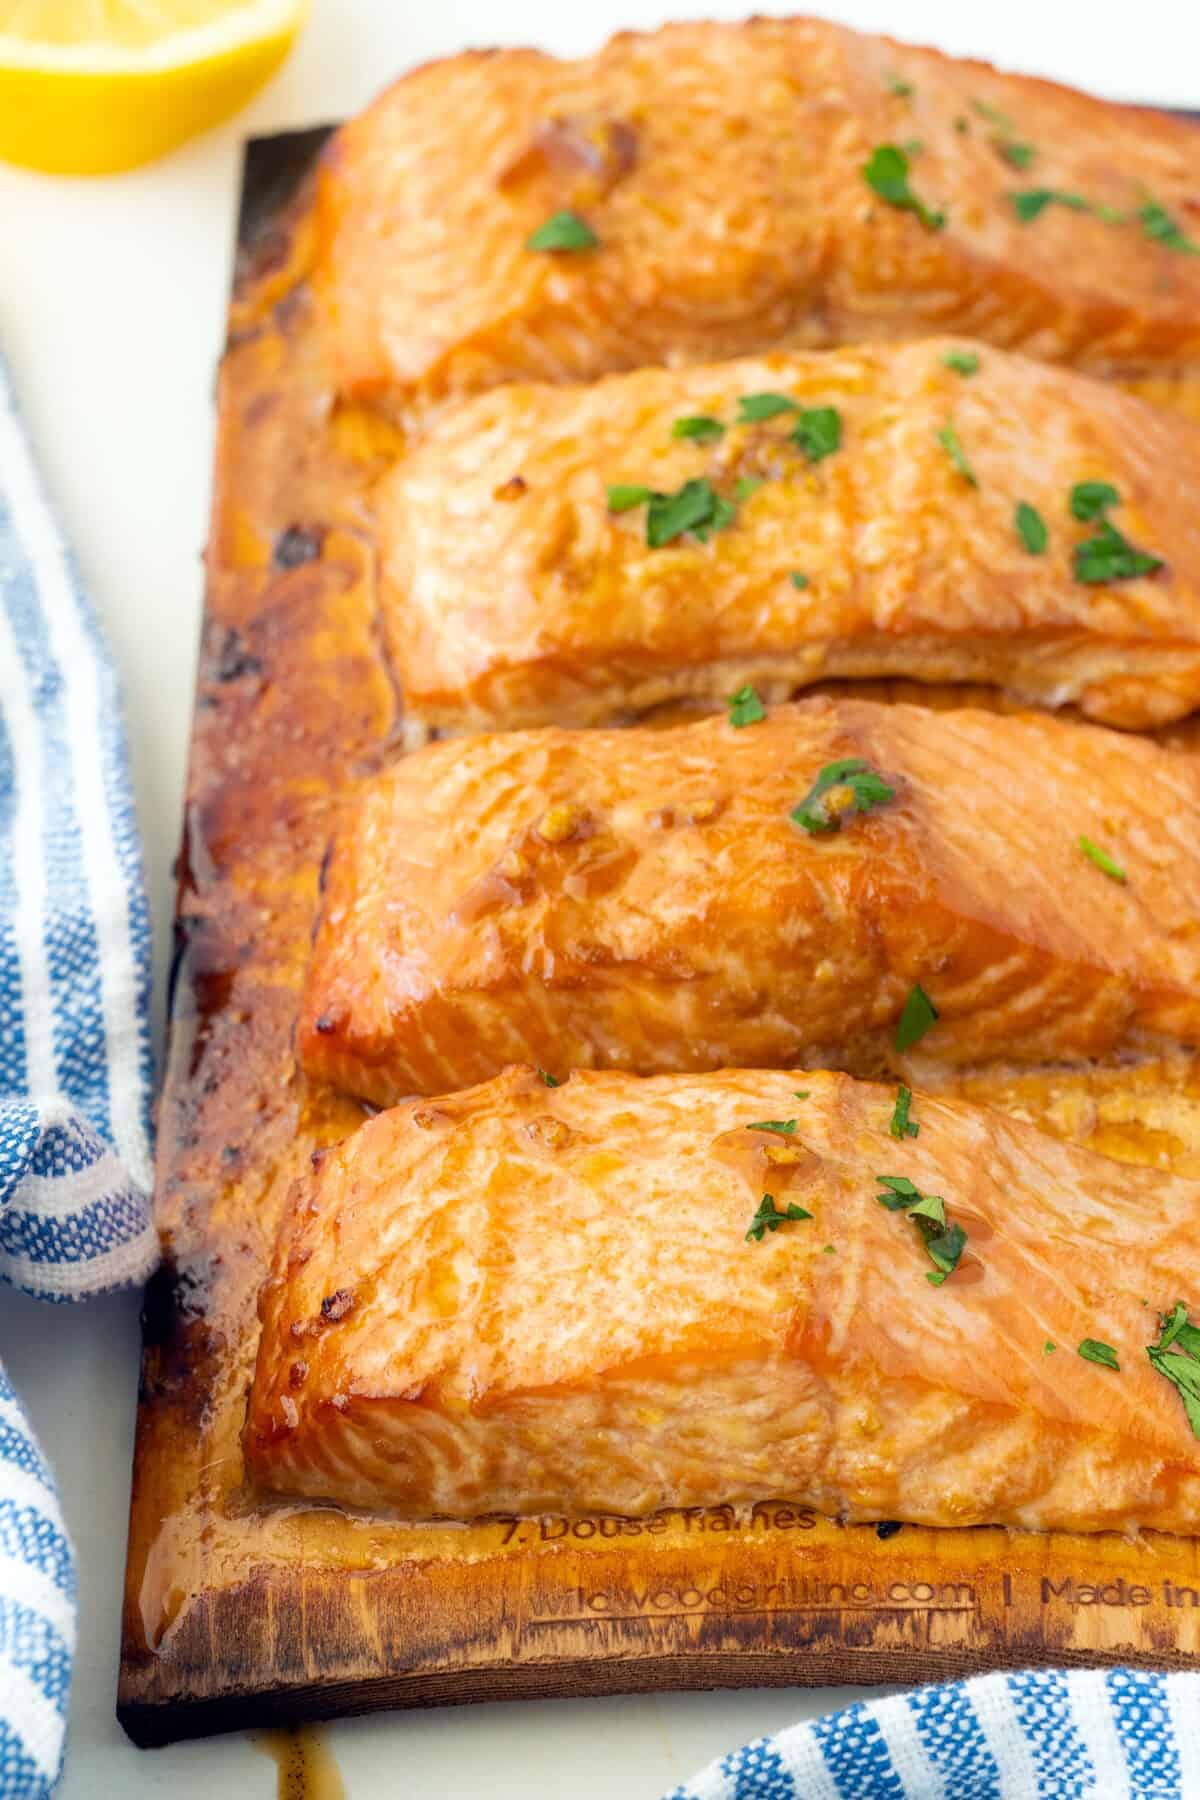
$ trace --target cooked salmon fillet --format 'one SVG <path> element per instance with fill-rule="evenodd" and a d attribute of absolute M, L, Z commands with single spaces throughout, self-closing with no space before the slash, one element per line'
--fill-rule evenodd
<path fill-rule="evenodd" d="M 1139 738 L 1054 718 L 821 699 L 780 707 L 740 730 L 719 716 L 672 728 L 574 732 L 552 729 L 441 742 L 404 758 L 366 786 L 335 844 L 299 1026 L 299 1051 L 307 1071 L 378 1103 L 467 1085 L 523 1060 L 558 1074 L 583 1065 L 651 1072 L 825 1062 L 867 1073 L 894 1060 L 898 1024 L 918 984 L 941 1014 L 918 1051 L 952 1063 L 1097 1057 L 1134 1046 L 1200 1042 L 1200 761 Z M 822 795 L 822 774 L 841 762 L 853 768 Z"/>
<path fill-rule="evenodd" d="M 824 678 L 875 676 L 990 683 L 1048 707 L 1072 702 L 1098 720 L 1135 728 L 1180 717 L 1200 702 L 1200 427 L 1088 378 L 956 339 L 825 352 L 788 352 L 707 367 L 640 371 L 584 387 L 506 387 L 450 410 L 382 485 L 377 502 L 385 628 L 410 714 L 424 724 L 450 728 L 598 722 L 683 695 L 721 697 L 749 679 L 777 698 Z M 695 526 L 664 537 L 693 497 Z M 1145 561 L 1111 557 L 1114 532 Z"/>
<path fill-rule="evenodd" d="M 1200 260 L 1187 249 L 1200 235 L 1197 131 L 1186 122 L 808 19 L 753 19 L 743 24 L 677 23 L 650 35 L 621 33 L 590 59 L 566 63 L 532 50 L 472 52 L 416 69 L 334 137 L 318 182 L 316 284 L 334 379 L 343 391 L 409 408 L 514 380 L 586 381 L 616 369 L 735 356 L 779 344 L 820 346 L 952 329 L 1109 374 L 1180 369 L 1200 361 Z M 568 238 L 595 248 L 538 250 L 528 242 L 566 212 Z"/>
<path fill-rule="evenodd" d="M 511 1070 L 482 1088 L 385 1112 L 326 1154 L 296 1192 L 261 1300 L 262 1332 L 244 1442 L 251 1477 L 269 1491 L 422 1517 L 599 1510 L 623 1513 L 783 1498 L 852 1518 L 1090 1530 L 1200 1530 L 1200 1448 L 1175 1387 L 1146 1358 L 1163 1314 L 1200 1293 L 1200 1183 L 1096 1157 L 991 1110 L 916 1095 L 917 1139 L 889 1135 L 896 1092 L 834 1074 L 739 1072 L 649 1079 L 591 1072 L 549 1092 L 532 1070 Z M 945 1230 L 965 1232 L 965 1245 L 940 1257 L 913 1220 L 878 1203 L 884 1177 L 941 1199 Z M 1078 1354 L 1086 1339 L 1108 1347 L 1118 1370 Z M 776 1224 L 746 1238 L 765 1211 Z"/>

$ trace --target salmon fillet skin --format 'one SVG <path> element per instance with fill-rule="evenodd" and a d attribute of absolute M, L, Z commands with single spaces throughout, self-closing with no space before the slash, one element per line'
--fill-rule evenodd
<path fill-rule="evenodd" d="M 531 1069 L 512 1069 L 481 1088 L 384 1112 L 327 1153 L 297 1186 L 260 1302 L 262 1330 L 244 1437 L 248 1473 L 260 1490 L 422 1518 L 597 1510 L 638 1516 L 658 1508 L 787 1499 L 851 1519 L 1094 1530 L 1200 1530 L 1200 1449 L 1178 1388 L 1146 1356 L 1178 1302 L 1200 1294 L 1199 1183 L 1113 1162 L 988 1109 L 915 1095 L 919 1137 L 898 1144 L 888 1131 L 896 1092 L 837 1074 L 742 1071 L 650 1078 L 586 1072 L 549 1091 Z M 942 1227 L 879 1204 L 884 1178 L 911 1188 L 958 1242 L 948 1275 L 934 1255 Z M 755 1231 L 770 1196 L 773 1226 Z"/>
<path fill-rule="evenodd" d="M 676 23 L 649 35 L 621 33 L 590 59 L 566 63 L 532 50 L 473 52 L 422 67 L 399 81 L 334 137 L 318 174 L 315 282 L 332 376 L 341 391 L 405 411 L 514 380 L 585 381 L 619 369 L 722 358 L 780 345 L 815 346 L 954 330 L 1103 373 L 1187 370 L 1200 356 L 1200 209 L 1196 129 L 1186 122 L 810 19 L 752 19 L 742 24 Z"/>
<path fill-rule="evenodd" d="M 719 715 L 672 728 L 574 732 L 555 728 L 442 742 L 405 757 L 365 785 L 335 842 L 299 1021 L 298 1050 L 307 1072 L 379 1104 L 483 1081 L 511 1062 L 530 1061 L 555 1074 L 586 1065 L 647 1073 L 824 1062 L 864 1074 L 895 1065 L 905 1022 L 926 1028 L 914 1053 L 954 1064 L 1087 1058 L 1200 1040 L 1200 761 L 1142 738 L 1037 714 L 1011 716 L 822 697 L 778 707 L 741 729 Z M 922 1016 L 917 987 L 940 1017 Z"/>
<path fill-rule="evenodd" d="M 787 352 L 700 368 L 643 370 L 583 387 L 509 386 L 449 410 L 380 486 L 377 513 L 385 632 L 411 717 L 445 729 L 602 722 L 682 696 L 720 697 L 751 680 L 776 699 L 825 678 L 881 676 L 991 684 L 1049 708 L 1070 702 L 1101 722 L 1137 728 L 1179 718 L 1200 703 L 1200 426 L 1089 378 L 957 339 L 818 352 Z"/>

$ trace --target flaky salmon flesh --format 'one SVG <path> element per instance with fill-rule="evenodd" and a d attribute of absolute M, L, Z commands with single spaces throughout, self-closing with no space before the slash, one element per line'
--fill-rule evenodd
<path fill-rule="evenodd" d="M 574 732 L 555 728 L 446 741 L 405 757 L 366 785 L 335 842 L 299 1026 L 299 1054 L 308 1072 L 380 1104 L 482 1081 L 513 1061 L 531 1061 L 556 1074 L 584 1065 L 656 1072 L 823 1062 L 862 1073 L 896 1064 L 902 1038 L 924 1024 L 915 1053 L 962 1065 L 997 1059 L 1025 1064 L 1200 1042 L 1200 761 L 1142 738 L 1037 714 L 1012 716 L 821 698 L 775 708 L 742 728 L 717 715 L 672 728 Z M 922 1013 L 918 988 L 938 1017 Z"/>
<path fill-rule="evenodd" d="M 244 1439 L 248 1473 L 261 1490 L 422 1518 L 599 1510 L 634 1515 L 660 1508 L 786 1499 L 850 1518 L 1093 1530 L 1200 1529 L 1200 1450 L 1179 1385 L 1200 1376 L 1183 1315 L 1200 1294 L 1199 1183 L 1093 1155 L 994 1111 L 916 1094 L 909 1110 L 919 1136 L 892 1137 L 896 1091 L 835 1074 L 737 1071 L 650 1079 L 587 1072 L 549 1090 L 532 1069 L 510 1071 L 481 1088 L 384 1112 L 326 1154 L 297 1189 L 261 1302 L 262 1332 Z M 1169 1317 L 1177 1330 L 1165 1373 L 1146 1355 Z"/>
<path fill-rule="evenodd" d="M 1070 702 L 1102 722 L 1137 728 L 1181 717 L 1200 703 L 1200 426 L 1099 382 L 958 339 L 770 356 L 684 370 L 646 369 L 583 387 L 511 386 L 449 410 L 379 488 L 377 514 L 385 630 L 411 718 L 446 729 L 601 722 L 683 696 L 718 698 L 749 680 L 777 699 L 826 678 L 893 676 L 990 684 L 1051 708 Z"/>
<path fill-rule="evenodd" d="M 340 390 L 411 413 L 439 400 L 516 380 L 585 381 L 619 369 L 722 358 L 786 344 L 811 347 L 954 330 L 1107 374 L 1191 370 L 1200 360 L 1200 140 L 1191 124 L 811 19 L 752 19 L 742 24 L 676 23 L 650 35 L 621 33 L 592 58 L 566 63 L 529 49 L 465 54 L 415 70 L 338 132 L 318 178 L 316 283 L 332 376 Z"/>

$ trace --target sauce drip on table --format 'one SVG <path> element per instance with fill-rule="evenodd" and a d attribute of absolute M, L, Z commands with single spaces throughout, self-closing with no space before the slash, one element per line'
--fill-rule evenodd
<path fill-rule="evenodd" d="M 311 1727 L 256 1734 L 251 1740 L 253 1747 L 276 1762 L 278 1778 L 277 1800 L 348 1800 L 347 1791 L 333 1754 L 324 1736 Z"/>

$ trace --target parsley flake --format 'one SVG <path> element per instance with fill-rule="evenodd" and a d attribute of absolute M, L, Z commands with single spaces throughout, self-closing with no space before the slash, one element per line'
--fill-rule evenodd
<path fill-rule="evenodd" d="M 909 1117 L 912 1095 L 912 1091 L 901 1083 L 898 1089 L 897 1097 L 889 1127 L 890 1134 L 896 1139 L 919 1136 L 919 1124 Z"/>
<path fill-rule="evenodd" d="M 932 231 L 940 230 L 945 224 L 945 213 L 930 210 L 913 192 L 909 184 L 909 160 L 903 149 L 893 143 L 876 146 L 861 172 L 866 182 L 886 203 L 900 210 L 913 212 L 925 228 Z"/>
<path fill-rule="evenodd" d="M 946 423 L 936 434 L 937 440 L 945 451 L 958 474 L 973 487 L 978 487 L 978 480 L 964 452 L 952 419 L 947 419 Z"/>
<path fill-rule="evenodd" d="M 980 358 L 976 352 L 953 350 L 946 353 L 941 359 L 944 366 L 965 377 L 973 375 L 980 367 Z"/>
<path fill-rule="evenodd" d="M 642 486 L 628 485 L 609 486 L 606 491 L 608 508 L 611 513 L 622 513 L 646 504 L 646 542 L 651 547 L 663 547 L 689 531 L 704 543 L 713 531 L 725 529 L 737 518 L 737 507 L 717 492 L 706 478 L 688 480 L 674 493 L 665 493 Z"/>
<path fill-rule="evenodd" d="M 892 95 L 902 98 L 910 97 L 914 91 L 914 87 L 912 83 L 891 73 L 887 81 L 888 90 Z"/>
<path fill-rule="evenodd" d="M 1057 204 L 1076 211 L 1088 212 L 1093 210 L 1089 202 L 1078 194 L 1045 188 L 1037 188 L 1013 192 L 1009 195 L 1019 220 L 1026 223 L 1035 220 L 1048 205 Z"/>
<path fill-rule="evenodd" d="M 1056 1352 L 1057 1347 L 1053 1341 L 1046 1339 L 1043 1345 L 1043 1354 L 1046 1355 Z"/>
<path fill-rule="evenodd" d="M 898 1021 L 895 1039 L 895 1049 L 902 1054 L 917 1043 L 937 1022 L 939 1015 L 936 1007 L 921 985 L 917 982 L 910 990 Z"/>
<path fill-rule="evenodd" d="M 1049 535 L 1047 526 L 1036 508 L 1026 501 L 1020 501 L 1015 508 L 1014 519 L 1015 528 L 1026 551 L 1033 555 L 1043 555 L 1048 547 Z"/>
<path fill-rule="evenodd" d="M 1119 491 L 1111 484 L 1101 481 L 1086 481 L 1075 484 L 1071 489 L 1069 502 L 1072 516 L 1083 523 L 1103 516 L 1113 507 L 1120 503 Z"/>
<path fill-rule="evenodd" d="M 860 759 L 846 759 L 829 764 L 822 768 L 809 792 L 790 814 L 792 821 L 810 833 L 826 833 L 839 831 L 844 814 L 866 813 L 892 800 L 896 792 L 870 765 Z"/>
<path fill-rule="evenodd" d="M 1132 545 L 1107 519 L 1100 524 L 1096 535 L 1077 544 L 1074 550 L 1074 578 L 1084 584 L 1102 584 L 1150 575 L 1165 567 L 1163 560 Z"/>
<path fill-rule="evenodd" d="M 736 500 L 740 503 L 744 503 L 764 485 L 764 479 L 755 477 L 743 476 L 736 480 L 734 490 Z"/>
<path fill-rule="evenodd" d="M 526 248 L 534 251 L 547 252 L 575 252 L 598 248 L 599 240 L 585 220 L 571 210 L 562 210 L 554 214 L 527 239 Z"/>
<path fill-rule="evenodd" d="M 1191 255 L 1200 255 L 1200 244 L 1186 236 L 1178 224 L 1162 206 L 1153 202 L 1148 202 L 1138 210 L 1137 217 L 1147 238 L 1176 251 Z"/>
<path fill-rule="evenodd" d="M 541 1067 L 538 1067 L 537 1073 L 543 1084 L 549 1088 L 556 1088 L 562 1085 L 561 1080 L 557 1078 Z"/>
<path fill-rule="evenodd" d="M 1153 1368 L 1176 1387 L 1184 1406 L 1187 1419 L 1194 1436 L 1200 1437 L 1200 1330 L 1188 1322 L 1187 1307 L 1180 1301 L 1167 1319 L 1160 1319 L 1160 1337 L 1157 1345 L 1147 1346 L 1147 1356 Z"/>
<path fill-rule="evenodd" d="M 1078 848 L 1087 857 L 1106 875 L 1124 885 L 1127 881 L 1126 872 L 1110 855 L 1085 835 L 1081 835 L 1078 840 Z"/>
<path fill-rule="evenodd" d="M 1027 143 L 1014 140 L 997 137 L 992 140 L 993 147 L 1001 157 L 1013 167 L 1022 170 L 1030 166 L 1037 154 L 1035 147 Z"/>
<path fill-rule="evenodd" d="M 969 102 L 974 112 L 988 122 L 1001 129 L 1010 132 L 1015 129 L 1012 120 L 1001 110 L 973 96 Z"/>
<path fill-rule="evenodd" d="M 675 420 L 672 427 L 672 437 L 705 442 L 714 441 L 724 435 L 726 427 L 719 419 L 708 415 L 691 415 L 679 417 Z"/>
<path fill-rule="evenodd" d="M 790 579 L 793 586 L 800 591 L 807 589 L 810 584 L 808 576 L 802 572 L 796 571 L 790 571 Z"/>
<path fill-rule="evenodd" d="M 837 450 L 841 443 L 841 420 L 838 411 L 830 406 L 810 409 L 801 409 L 796 423 L 790 435 L 803 451 L 809 461 L 815 463 Z"/>
<path fill-rule="evenodd" d="M 743 424 L 760 422 L 800 410 L 798 403 L 789 397 L 780 393 L 769 391 L 740 396 L 736 423 Z"/>
<path fill-rule="evenodd" d="M 885 1191 L 876 1196 L 888 1211 L 903 1211 L 918 1228 L 926 1250 L 936 1268 L 925 1275 L 930 1285 L 941 1286 L 957 1267 L 968 1237 L 962 1226 L 947 1221 L 944 1201 L 941 1196 L 922 1194 L 907 1177 L 875 1176 Z"/>
<path fill-rule="evenodd" d="M 763 1195 L 751 1225 L 745 1235 L 746 1241 L 762 1241 L 765 1232 L 769 1231 L 773 1233 L 785 1222 L 813 1219 L 814 1214 L 794 1203 L 789 1204 L 782 1210 L 777 1207 L 774 1196 L 768 1193 Z"/>
<path fill-rule="evenodd" d="M 652 493 L 647 504 L 646 541 L 649 547 L 663 547 L 690 531 L 704 539 L 709 531 L 723 529 L 731 523 L 737 514 L 731 504 L 720 497 L 706 478 L 688 480 L 674 494 Z"/>
<path fill-rule="evenodd" d="M 747 684 L 727 697 L 730 725 L 739 729 L 760 721 L 766 717 L 766 711 L 754 685 Z"/>
<path fill-rule="evenodd" d="M 745 1129 L 775 1133 L 781 1135 L 794 1135 L 797 1124 L 796 1118 L 784 1120 L 775 1120 L 755 1122 L 747 1125 Z"/>
<path fill-rule="evenodd" d="M 619 514 L 634 509 L 648 502 L 653 496 L 653 491 L 647 487 L 634 485 L 609 485 L 606 491 L 608 511 Z"/>
<path fill-rule="evenodd" d="M 836 1254 L 835 1246 L 831 1244 L 822 1245 L 822 1254 L 831 1255 Z"/>
<path fill-rule="evenodd" d="M 1111 1346 L 1101 1341 L 1086 1337 L 1078 1346 L 1078 1353 L 1081 1358 L 1119 1372 L 1120 1367 L 1116 1350 Z"/>

